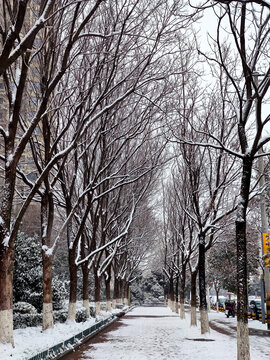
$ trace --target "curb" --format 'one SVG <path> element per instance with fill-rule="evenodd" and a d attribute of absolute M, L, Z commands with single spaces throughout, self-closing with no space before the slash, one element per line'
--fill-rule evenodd
<path fill-rule="evenodd" d="M 62 342 L 53 346 L 46 350 L 42 352 L 37 354 L 27 360 L 57 360 L 61 358 L 69 353 L 74 351 L 77 347 L 86 342 L 107 327 L 119 319 L 116 315 L 112 315 L 112 316 L 96 323 L 89 328 L 84 330 L 81 332 Z M 123 311 L 124 315 L 135 307 L 134 305 Z"/>

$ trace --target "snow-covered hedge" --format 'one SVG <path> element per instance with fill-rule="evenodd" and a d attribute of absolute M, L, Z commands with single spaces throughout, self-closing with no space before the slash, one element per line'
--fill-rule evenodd
<path fill-rule="evenodd" d="M 63 310 L 54 311 L 53 316 L 54 314 L 54 321 L 57 322 L 64 323 L 67 319 L 68 315 L 68 311 L 61 309 Z M 76 322 L 84 322 L 87 320 L 87 316 L 86 309 L 84 308 L 78 308 L 76 312 Z"/>
<path fill-rule="evenodd" d="M 42 314 L 39 314 L 34 306 L 26 302 L 18 302 L 14 304 L 13 309 L 14 313 L 13 317 L 14 323 L 14 327 L 15 329 L 20 328 L 25 328 L 30 326 L 32 327 L 37 326 L 42 324 Z"/>
<path fill-rule="evenodd" d="M 83 307 L 84 308 L 79 308 L 76 313 L 76 322 L 85 322 L 87 319 L 87 313 L 85 308 Z"/>
<path fill-rule="evenodd" d="M 14 310 L 14 329 L 20 328 L 33 327 L 42 325 L 42 313 L 38 313 L 34 306 L 28 303 L 24 302 L 19 302 L 14 304 L 13 310 Z M 53 315 L 55 323 L 60 322 L 58 323 L 63 323 L 67 320 L 68 314 L 68 310 L 59 309 L 61 310 L 54 310 Z M 86 309 L 82 307 L 82 308 L 77 309 L 76 316 L 76 322 L 81 323 L 79 322 L 84 322 L 87 320 L 87 316 Z M 91 317 L 95 317 L 95 309 L 92 307 L 90 307 L 90 311 Z"/>
<path fill-rule="evenodd" d="M 14 304 L 13 309 L 14 313 L 29 314 L 35 314 L 37 313 L 37 309 L 32 305 L 30 303 L 24 302 L 18 302 Z"/>
<path fill-rule="evenodd" d="M 39 313 L 33 314 L 28 314 L 18 313 L 14 313 L 14 319 L 13 317 L 14 325 L 14 329 L 21 328 L 31 327 L 35 327 L 41 325 L 42 323 L 42 314 L 37 314 Z"/>

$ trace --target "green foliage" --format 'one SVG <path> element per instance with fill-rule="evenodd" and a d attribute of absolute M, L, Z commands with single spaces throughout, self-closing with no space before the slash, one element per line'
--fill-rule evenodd
<path fill-rule="evenodd" d="M 234 238 L 227 238 L 224 242 L 215 244 L 215 246 L 210 250 L 208 258 L 208 276 L 210 281 L 214 283 L 219 283 L 221 288 L 225 289 L 230 292 L 237 293 L 237 255 L 236 246 Z M 247 262 L 248 272 L 249 276 L 257 273 L 258 265 L 258 245 L 256 237 L 254 235 L 247 233 Z"/>
<path fill-rule="evenodd" d="M 26 302 L 32 305 L 40 312 L 42 311 L 43 298 L 42 291 L 42 269 L 41 246 L 38 238 L 28 237 L 24 234 L 20 233 L 17 238 L 15 244 L 14 278 L 14 290 L 13 294 L 14 298 L 14 303 L 21 302 Z M 63 306 L 63 302 L 67 294 L 66 287 L 66 283 L 58 279 L 58 277 L 53 277 L 53 303 L 54 309 L 60 310 Z"/>
<path fill-rule="evenodd" d="M 15 303 L 21 301 L 30 303 L 40 312 L 42 309 L 42 269 L 41 250 L 41 246 L 37 238 L 28 237 L 22 233 L 20 233 L 17 238 L 15 244 L 14 280 L 14 290 L 13 294 Z"/>
<path fill-rule="evenodd" d="M 37 312 L 36 308 L 32 305 L 26 302 L 18 302 L 14 304 L 13 309 L 14 313 L 27 314 L 36 314 Z"/>
<path fill-rule="evenodd" d="M 27 314 L 15 313 L 13 319 L 14 329 L 20 328 L 33 327 L 40 326 L 42 323 L 42 314 Z"/>
<path fill-rule="evenodd" d="M 14 312 L 14 329 L 41 326 L 42 324 L 42 314 L 36 313 L 28 313 Z M 67 319 L 68 315 L 68 311 L 66 310 L 61 309 L 53 312 L 54 323 L 55 322 L 65 323 Z M 77 310 L 76 315 L 76 322 L 85 322 L 87 319 L 87 315 L 85 307 Z M 26 304 L 29 306 L 26 306 L 28 309 L 30 304 Z"/>

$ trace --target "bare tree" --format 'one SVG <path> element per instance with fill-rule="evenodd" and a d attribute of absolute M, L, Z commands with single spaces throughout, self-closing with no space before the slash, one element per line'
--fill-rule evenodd
<path fill-rule="evenodd" d="M 254 161 L 259 157 L 264 156 L 266 153 L 260 153 L 260 149 L 269 142 L 270 136 L 264 134 L 264 130 L 270 119 L 269 115 L 264 115 L 264 107 L 267 102 L 270 82 L 269 77 L 269 56 L 266 50 L 269 39 L 269 12 L 264 10 L 270 6 L 261 1 L 257 2 L 230 1 L 232 2 L 218 2 L 215 6 L 217 18 L 217 33 L 212 54 L 206 57 L 222 69 L 224 80 L 229 83 L 229 88 L 226 94 L 226 101 L 234 111 L 236 122 L 234 131 L 237 136 L 237 147 L 227 146 L 215 136 L 210 136 L 209 146 L 221 149 L 241 160 L 241 183 L 239 187 L 239 192 L 236 221 L 237 265 L 238 283 L 237 299 L 238 305 L 237 329 L 238 337 L 238 359 L 249 359 L 248 321 L 247 316 L 248 305 L 247 296 L 247 262 L 246 239 L 246 217 L 251 189 L 251 178 Z M 226 44 L 222 38 L 223 25 L 229 30 L 230 36 Z M 265 274 L 268 279 L 268 271 Z"/>
<path fill-rule="evenodd" d="M 1 160 L 4 161 L 4 184 L 1 198 L 0 247 L 1 256 L 0 269 L 1 284 L 0 299 L 0 342 L 14 343 L 12 327 L 12 283 L 14 248 L 14 241 L 18 231 L 19 225 L 26 210 L 41 184 L 58 158 L 63 157 L 64 153 L 59 154 L 48 164 L 31 189 L 26 199 L 19 210 L 17 218 L 11 224 L 16 181 L 16 172 L 30 139 L 42 118 L 47 115 L 49 99 L 67 68 L 70 59 L 69 57 L 80 33 L 100 4 L 98 0 L 93 8 L 89 9 L 83 20 L 75 31 L 75 25 L 82 12 L 82 4 L 65 3 L 72 6 L 62 7 L 60 11 L 52 12 L 53 1 L 47 1 L 41 2 L 35 12 L 30 8 L 29 1 L 16 3 L 19 7 L 7 6 L 9 2 L 4 2 L 2 33 L 4 40 L 1 65 L 8 103 L 8 115 L 9 121 L 5 129 L 1 127 L 0 132 L 4 142 L 4 152 L 1 156 Z M 40 49 L 35 49 L 36 45 L 33 40 L 38 40 L 37 35 L 49 15 L 55 18 L 59 25 L 58 32 L 64 24 L 60 21 L 66 19 L 65 13 L 72 9 L 74 11 L 73 19 L 65 29 L 66 41 L 61 42 L 63 56 L 58 59 L 59 67 L 57 73 L 49 82 L 40 99 L 29 98 L 28 79 L 32 84 L 35 80 L 31 72 L 36 69 L 35 61 Z M 29 122 L 27 119 L 30 107 L 26 103 L 27 99 L 30 105 L 35 105 L 34 115 Z M 19 34 L 25 26 L 26 34 L 17 46 L 17 41 L 20 37 Z M 26 5 L 29 5 L 29 19 L 25 17 L 26 11 Z M 42 45 L 47 44 L 47 37 Z M 34 51 L 25 51 L 29 49 Z"/>
<path fill-rule="evenodd" d="M 95 123 L 110 110 L 134 93 L 139 98 L 149 100 L 159 81 L 164 80 L 175 71 L 173 64 L 165 59 L 171 52 L 171 41 L 173 32 L 183 27 L 183 18 L 175 15 L 182 5 L 176 4 L 145 3 L 141 1 L 118 3 L 99 0 L 94 2 L 82 1 L 64 1 L 60 3 L 45 1 L 39 4 L 39 16 L 30 28 L 24 16 L 26 10 L 21 7 L 15 9 L 5 7 L 4 15 L 6 30 L 1 31 L 6 41 L 2 58 L 4 66 L 2 70 L 6 86 L 10 110 L 8 130 L 0 129 L 4 142 L 5 150 L 0 159 L 5 162 L 4 176 L 5 180 L 2 194 L 0 231 L 1 261 L 0 271 L 1 275 L 0 316 L 0 337 L 2 342 L 13 342 L 12 323 L 12 277 L 14 242 L 21 221 L 26 210 L 41 186 L 43 190 L 38 193 L 43 197 L 43 261 L 45 268 L 46 285 L 44 289 L 46 313 L 52 319 L 50 267 L 59 241 L 77 209 L 77 202 L 70 211 L 54 243 L 50 243 L 50 231 L 53 217 L 54 199 L 51 195 L 59 175 L 58 171 L 67 159 L 91 124 Z M 10 221 L 14 201 L 15 175 L 18 170 L 22 156 L 34 132 L 41 125 L 46 152 L 35 156 L 39 175 L 35 182 L 28 181 L 23 173 L 23 169 L 19 169 L 20 177 L 29 185 L 30 189 L 20 208 L 12 226 Z M 33 104 L 34 113 L 29 122 L 25 117 L 23 102 L 23 97 L 26 93 Z M 40 99 L 34 99 L 28 87 L 28 80 L 34 84 L 36 80 L 42 88 Z M 42 67 L 43 73 L 38 72 L 35 64 L 39 54 L 48 54 L 49 63 Z M 18 48 L 16 41 L 23 26 L 31 32 L 20 40 Z M 82 77 L 93 80 L 80 92 L 83 87 L 75 85 L 80 83 Z M 58 123 L 54 128 L 56 136 L 51 136 L 51 128 L 55 118 Z M 49 26 L 37 37 L 46 20 Z M 77 77 L 79 63 L 83 76 Z M 20 2 L 20 6 L 30 5 L 30 2 Z M 82 194 L 79 201 L 84 201 L 86 194 Z M 54 41 L 53 49 L 47 48 Z M 48 319 L 48 324 L 52 327 L 52 321 Z M 15 91 L 11 92 L 14 81 Z M 134 14 L 137 22 L 134 27 Z M 45 220 L 49 226 L 45 227 Z M 90 191 L 91 185 L 86 192 Z"/>

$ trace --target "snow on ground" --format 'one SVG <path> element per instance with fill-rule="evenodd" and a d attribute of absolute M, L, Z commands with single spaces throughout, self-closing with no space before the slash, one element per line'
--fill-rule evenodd
<path fill-rule="evenodd" d="M 200 322 L 197 327 L 190 327 L 190 319 L 189 312 L 186 312 L 186 319 L 182 320 L 167 307 L 137 307 L 128 313 L 126 317 L 121 318 L 122 325 L 118 329 L 107 334 L 106 342 L 96 344 L 86 351 L 81 359 L 108 360 L 180 360 L 209 360 L 233 360 L 237 358 L 236 353 L 237 349 L 235 332 L 231 327 L 236 327 L 236 318 L 227 319 L 223 312 L 210 311 L 209 318 L 216 325 L 230 332 L 231 335 L 225 335 L 211 329 L 210 334 L 200 335 Z M 14 349 L 9 345 L 0 345 L 0 360 L 25 360 L 38 353 L 69 338 L 94 324 L 95 319 L 91 318 L 85 323 L 70 322 L 65 324 L 56 324 L 53 329 L 41 333 L 41 327 L 20 329 L 14 331 L 15 345 Z M 269 337 L 250 335 L 251 360 L 269 360 Z M 249 320 L 250 327 L 265 330 L 266 326 L 257 321 Z M 112 314 L 103 312 L 102 319 Z"/>
<path fill-rule="evenodd" d="M 190 327 L 190 317 L 188 312 L 185 320 L 181 320 L 178 315 L 172 312 L 167 308 L 141 308 L 136 308 L 128 314 L 132 316 L 125 317 L 121 319 L 123 325 L 116 330 L 108 333 L 107 338 L 105 342 L 95 344 L 90 349 L 85 351 L 80 359 L 109 360 L 180 360 L 204 360 L 208 359 L 227 360 L 233 360 L 237 358 L 237 347 L 235 333 L 231 336 L 225 335 L 211 329 L 210 334 L 204 335 L 200 335 L 200 327 Z M 269 359 L 269 337 L 250 336 L 251 350 L 251 360 L 264 360 Z M 231 319 L 227 319 L 224 314 L 211 311 L 209 316 L 210 320 L 219 319 L 226 322 L 228 320 L 228 325 L 236 325 L 236 319 Z"/>
<path fill-rule="evenodd" d="M 77 323 L 74 321 L 70 321 L 66 323 L 56 323 L 53 329 L 49 329 L 43 332 L 41 326 L 14 330 L 14 335 L 15 349 L 10 345 L 6 345 L 0 344 L 0 360 L 26 360 L 41 352 L 70 338 L 86 329 L 90 328 L 96 322 L 111 316 L 112 313 L 105 312 L 101 311 L 101 316 L 97 316 L 97 320 L 94 318 L 90 318 L 85 322 L 81 323 Z M 113 310 L 113 314 L 119 312 L 121 310 Z"/>

